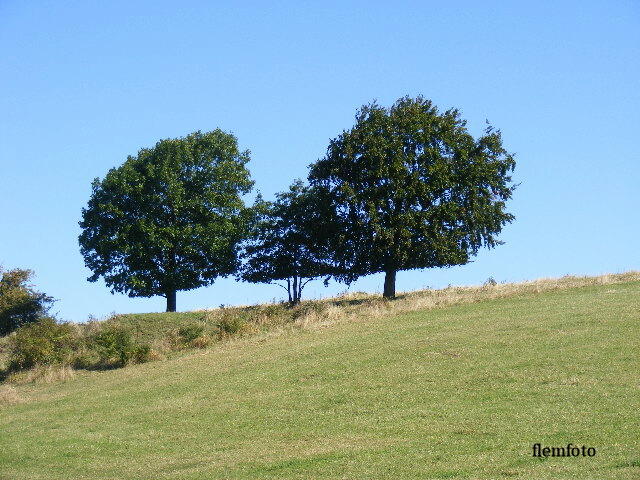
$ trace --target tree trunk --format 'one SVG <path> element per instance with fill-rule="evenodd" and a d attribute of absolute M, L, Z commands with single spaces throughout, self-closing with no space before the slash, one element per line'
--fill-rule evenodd
<path fill-rule="evenodd" d="M 383 297 L 389 299 L 395 299 L 395 292 L 396 270 L 389 270 L 384 273 L 385 275 L 384 288 Z"/>
<path fill-rule="evenodd" d="M 166 312 L 175 312 L 176 310 L 176 290 L 172 290 L 172 291 L 167 292 L 166 296 L 167 304 L 166 308 Z"/>
<path fill-rule="evenodd" d="M 293 300 L 292 305 L 297 305 L 298 304 L 300 300 L 299 295 L 299 280 L 297 276 L 298 275 L 294 275 L 293 280 Z"/>

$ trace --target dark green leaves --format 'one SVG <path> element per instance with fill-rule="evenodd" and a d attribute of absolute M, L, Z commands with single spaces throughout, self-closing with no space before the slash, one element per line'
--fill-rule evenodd
<path fill-rule="evenodd" d="M 30 283 L 33 274 L 32 270 L 20 269 L 15 269 L 4 271 L 0 266 L 0 337 L 7 334 L 22 326 L 36 321 L 47 313 L 55 299 L 43 293 L 35 291 Z"/>
<path fill-rule="evenodd" d="M 362 275 L 373 273 L 464 264 L 483 246 L 492 247 L 498 244 L 497 236 L 504 225 L 514 218 L 505 211 L 505 201 L 510 198 L 513 190 L 510 174 L 515 165 L 513 157 L 503 148 L 500 133 L 489 127 L 477 141 L 467 132 L 466 123 L 454 109 L 441 113 L 430 101 L 420 97 L 415 98 L 403 97 L 388 109 L 373 103 L 364 107 L 356 114 L 356 125 L 330 142 L 326 156 L 311 166 L 309 178 L 312 186 L 324 192 L 331 200 L 333 217 L 325 223 L 340 232 L 333 240 L 331 255 L 337 273 L 336 278 L 349 282 Z"/>
<path fill-rule="evenodd" d="M 308 280 L 329 274 L 328 253 L 323 248 L 323 243 L 321 239 L 324 234 L 318 227 L 321 221 L 322 199 L 318 194 L 298 181 L 291 186 L 289 191 L 278 194 L 275 202 L 262 202 L 257 208 L 261 215 L 251 241 L 246 248 L 246 262 L 241 275 L 242 280 L 257 283 L 271 283 L 282 280 L 281 284 L 287 291 L 291 302 L 298 302 L 304 285 Z"/>
<path fill-rule="evenodd" d="M 143 149 L 134 157 L 129 157 L 121 167 L 110 170 L 103 180 L 96 179 L 87 208 L 83 209 L 79 241 L 86 265 L 95 273 L 88 280 L 95 281 L 102 276 L 113 291 L 124 292 L 132 296 L 166 295 L 177 290 L 189 290 L 210 283 L 217 277 L 233 274 L 239 266 L 238 245 L 247 236 L 249 215 L 241 197 L 250 191 L 253 184 L 246 166 L 249 159 L 249 151 L 239 152 L 235 136 L 218 130 L 206 133 L 197 132 L 184 138 L 163 140 L 150 149 Z"/>

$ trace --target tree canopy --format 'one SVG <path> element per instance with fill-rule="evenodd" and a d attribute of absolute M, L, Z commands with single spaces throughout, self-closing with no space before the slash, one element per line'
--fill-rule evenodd
<path fill-rule="evenodd" d="M 53 298 L 41 292 L 36 291 L 30 281 L 33 276 L 33 271 L 25 269 L 15 269 L 4 271 L 0 266 L 0 335 L 5 335 L 22 326 L 36 321 L 47 313 L 54 301 Z"/>
<path fill-rule="evenodd" d="M 503 148 L 501 133 L 489 126 L 477 140 L 469 132 L 457 109 L 439 112 L 429 99 L 403 97 L 387 109 L 374 102 L 364 106 L 357 112 L 355 126 L 331 141 L 324 157 L 311 166 L 309 177 L 312 187 L 322 190 L 330 200 L 332 216 L 323 223 L 338 233 L 331 238 L 331 260 L 334 266 L 334 277 L 348 283 L 363 275 L 385 272 L 384 297 L 394 298 L 396 271 L 466 264 L 481 246 L 491 248 L 501 243 L 497 238 L 503 226 L 515 218 L 504 209 L 513 191 L 510 173 L 515 167 L 514 157 Z"/>
<path fill-rule="evenodd" d="M 287 291 L 289 302 L 296 305 L 300 300 L 304 286 L 311 280 L 329 274 L 331 266 L 327 259 L 327 253 L 322 250 L 323 243 L 318 240 L 321 233 L 317 231 L 320 220 L 319 215 L 322 211 L 320 197 L 298 180 L 285 192 L 277 194 L 275 202 L 265 202 L 260 206 L 261 213 L 252 238 L 245 250 L 246 261 L 241 274 L 241 279 L 253 283 L 276 283 Z"/>
<path fill-rule="evenodd" d="M 87 206 L 82 211 L 80 246 L 86 266 L 94 272 L 88 280 L 94 282 L 102 277 L 113 292 L 122 292 L 134 297 L 166 296 L 168 311 L 176 311 L 176 291 L 189 290 L 212 283 L 217 278 L 234 274 L 239 266 L 239 245 L 247 236 L 252 212 L 244 204 L 242 197 L 252 189 L 253 183 L 246 165 L 250 158 L 249 151 L 240 151 L 235 136 L 217 129 L 207 133 L 196 132 L 183 138 L 161 140 L 152 148 L 142 148 L 136 156 L 129 156 L 122 166 L 111 169 L 103 180 L 95 179 L 92 185 L 92 194 Z"/>

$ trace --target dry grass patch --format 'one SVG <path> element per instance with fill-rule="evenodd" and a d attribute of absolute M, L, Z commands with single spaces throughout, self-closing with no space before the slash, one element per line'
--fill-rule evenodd
<path fill-rule="evenodd" d="M 342 298 L 332 299 L 335 305 L 343 307 L 343 311 L 350 314 L 359 313 L 376 317 L 393 313 L 401 313 L 443 307 L 456 304 L 469 303 L 511 296 L 590 286 L 621 283 L 633 281 L 640 281 L 640 272 L 627 272 L 619 274 L 608 274 L 594 277 L 586 276 L 566 276 L 559 278 L 544 278 L 526 282 L 497 284 L 492 282 L 481 286 L 459 287 L 452 286 L 438 290 L 423 290 L 400 293 L 396 300 L 388 301 L 376 296 L 364 294 Z"/>
<path fill-rule="evenodd" d="M 0 385 L 0 407 L 6 405 L 12 405 L 24 402 L 24 400 L 18 393 L 14 387 L 10 385 Z"/>
<path fill-rule="evenodd" d="M 49 365 L 45 366 L 38 366 L 32 369 L 16 372 L 9 374 L 6 381 L 7 383 L 20 384 L 34 383 L 39 384 L 49 384 L 69 380 L 75 378 L 76 374 L 75 370 L 70 365 Z"/>

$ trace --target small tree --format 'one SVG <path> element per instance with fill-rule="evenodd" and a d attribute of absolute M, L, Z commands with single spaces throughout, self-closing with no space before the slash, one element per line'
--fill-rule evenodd
<path fill-rule="evenodd" d="M 317 231 L 321 199 L 298 180 L 287 192 L 276 194 L 276 202 L 263 202 L 260 207 L 261 214 L 256 226 L 252 240 L 247 247 L 244 255 L 247 260 L 241 274 L 242 280 L 254 283 L 273 283 L 285 289 L 291 304 L 299 304 L 304 286 L 313 279 L 326 275 L 330 272 L 330 264 L 323 260 L 328 255 L 321 250 L 321 242 L 317 241 L 320 232 Z"/>
<path fill-rule="evenodd" d="M 253 183 L 246 165 L 250 158 L 249 151 L 240 152 L 234 136 L 218 129 L 207 133 L 196 132 L 184 138 L 161 140 L 153 148 L 143 149 L 134 157 L 130 156 L 121 167 L 111 169 L 103 180 L 94 179 L 92 194 L 87 207 L 82 211 L 80 246 L 86 266 L 94 272 L 88 280 L 94 282 L 101 276 L 114 292 L 122 292 L 134 297 L 166 296 L 168 311 L 176 311 L 176 291 L 194 289 L 211 283 L 219 276 L 224 277 L 235 273 L 239 266 L 239 244 L 248 234 L 251 210 L 246 208 L 241 196 L 251 190 Z"/>
<path fill-rule="evenodd" d="M 35 322 L 46 314 L 54 301 L 52 297 L 36 291 L 30 283 L 33 274 L 32 270 L 18 269 L 4 271 L 0 267 L 0 335 L 5 335 L 24 325 Z"/>
<path fill-rule="evenodd" d="M 513 189 L 510 174 L 515 165 L 513 157 L 503 148 L 500 132 L 490 127 L 476 140 L 469 134 L 458 110 L 452 109 L 442 113 L 429 101 L 421 97 L 413 98 L 403 97 L 388 109 L 373 103 L 362 107 L 357 114 L 355 126 L 330 142 L 326 156 L 312 165 L 309 177 L 312 186 L 325 191 L 330 200 L 333 217 L 323 223 L 339 232 L 331 238 L 331 259 L 337 269 L 334 277 L 348 283 L 363 275 L 385 272 L 384 297 L 394 299 L 396 271 L 466 264 L 482 245 L 490 248 L 499 244 L 497 233 L 515 217 L 505 211 L 505 201 L 511 197 Z"/>

